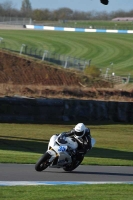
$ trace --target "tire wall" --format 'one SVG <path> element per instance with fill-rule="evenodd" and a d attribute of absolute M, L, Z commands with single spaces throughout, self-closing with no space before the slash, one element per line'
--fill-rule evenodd
<path fill-rule="evenodd" d="M 18 123 L 48 123 L 59 122 L 85 121 L 97 121 L 95 122 L 101 121 L 120 122 L 133 123 L 133 102 L 120 102 L 104 101 L 88 100 L 56 99 L 52 99 L 38 98 L 38 99 L 15 97 L 4 97 L 0 99 L 0 122 L 4 122 L 11 123 L 11 122 Z"/>

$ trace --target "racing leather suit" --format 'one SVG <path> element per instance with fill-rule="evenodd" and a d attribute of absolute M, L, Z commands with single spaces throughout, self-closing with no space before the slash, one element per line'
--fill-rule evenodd
<path fill-rule="evenodd" d="M 79 138 L 77 138 L 75 134 L 75 130 L 73 129 L 69 132 L 66 133 L 66 135 L 75 139 L 78 143 L 78 149 L 76 150 L 81 151 L 85 153 L 92 148 L 91 141 L 91 137 L 90 130 L 91 129 L 87 128 L 85 129 L 85 133 L 83 137 Z"/>

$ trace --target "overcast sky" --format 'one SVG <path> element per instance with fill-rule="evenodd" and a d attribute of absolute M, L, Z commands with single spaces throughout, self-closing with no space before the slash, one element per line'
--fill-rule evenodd
<path fill-rule="evenodd" d="M 128 11 L 133 10 L 133 0 L 109 0 L 109 5 L 106 5 L 106 6 L 100 3 L 100 0 L 30 0 L 31 4 L 33 9 L 39 8 L 41 9 L 46 8 L 50 10 L 54 10 L 60 8 L 66 7 L 72 9 L 72 10 L 83 11 L 104 11 L 110 12 L 120 10 Z M 13 7 L 20 9 L 22 4 L 22 0 L 0 0 L 0 3 L 3 3 L 7 1 L 9 2 L 9 1 L 13 3 Z"/>

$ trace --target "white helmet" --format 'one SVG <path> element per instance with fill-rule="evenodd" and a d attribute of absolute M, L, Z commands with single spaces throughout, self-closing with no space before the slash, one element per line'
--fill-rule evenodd
<path fill-rule="evenodd" d="M 75 126 L 74 131 L 75 129 L 75 136 L 76 138 L 80 138 L 84 136 L 86 127 L 83 123 L 79 123 Z"/>

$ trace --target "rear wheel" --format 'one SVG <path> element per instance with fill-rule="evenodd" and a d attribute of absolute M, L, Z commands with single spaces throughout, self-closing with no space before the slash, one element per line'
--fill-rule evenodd
<path fill-rule="evenodd" d="M 38 171 L 42 171 L 48 167 L 50 163 L 49 164 L 49 160 L 51 156 L 51 155 L 47 153 L 45 153 L 37 162 L 35 165 L 35 170 Z"/>
<path fill-rule="evenodd" d="M 78 167 L 80 165 L 84 158 L 84 157 L 83 155 L 80 159 L 73 162 L 69 165 L 68 165 L 63 168 L 65 170 L 63 171 L 68 171 L 68 172 L 72 171 Z"/>

